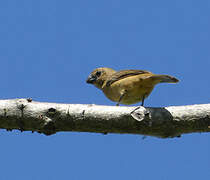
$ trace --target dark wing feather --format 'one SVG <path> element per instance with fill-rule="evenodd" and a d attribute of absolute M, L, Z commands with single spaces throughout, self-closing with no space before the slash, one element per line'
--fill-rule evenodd
<path fill-rule="evenodd" d="M 143 70 L 122 70 L 120 71 L 119 71 L 110 76 L 107 80 L 106 85 L 107 87 L 111 85 L 113 83 L 119 80 L 123 79 L 127 77 L 133 76 L 141 74 L 144 74 L 151 73 L 151 72 Z"/>

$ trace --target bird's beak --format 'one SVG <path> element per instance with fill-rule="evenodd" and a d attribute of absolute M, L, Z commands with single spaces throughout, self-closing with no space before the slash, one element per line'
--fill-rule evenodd
<path fill-rule="evenodd" d="M 96 81 L 96 77 L 95 77 L 91 75 L 87 78 L 86 82 L 90 84 L 92 84 Z"/>

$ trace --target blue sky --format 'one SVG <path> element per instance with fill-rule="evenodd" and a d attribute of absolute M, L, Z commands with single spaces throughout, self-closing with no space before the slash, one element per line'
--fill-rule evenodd
<path fill-rule="evenodd" d="M 181 80 L 179 84 L 174 85 L 168 84 L 161 84 L 157 86 L 150 96 L 145 102 L 145 106 L 150 106 L 154 107 L 176 105 L 199 104 L 209 103 L 210 84 L 209 79 L 210 55 L 210 2 L 206 0 L 199 1 L 181 0 L 168 1 L 164 0 L 133 1 L 117 0 L 110 1 L 84 0 L 70 1 L 64 0 L 60 1 L 56 0 L 9 0 L 0 2 L 0 34 L 1 90 L 0 99 L 22 98 L 31 97 L 37 101 L 45 101 L 49 102 L 114 105 L 98 90 L 92 86 L 85 83 L 86 78 L 94 68 L 104 66 L 113 68 L 117 70 L 124 69 L 144 69 L 161 74 L 169 74 L 175 76 Z M 208 179 L 210 175 L 210 137 L 208 133 L 184 135 L 180 138 L 168 139 L 160 139 L 148 136 L 144 141 L 140 135 L 124 135 L 112 134 L 104 135 L 92 133 L 59 133 L 48 137 L 37 133 L 13 131 L 9 133 L 1 129 L 0 134 L 1 147 L 0 164 L 1 173 L 0 179 L 8 180 L 13 179 L 30 180 L 46 179 L 44 180 L 69 179 L 75 180 L 88 179 L 94 180 L 103 179 L 145 179 L 170 180 L 183 179 Z"/>

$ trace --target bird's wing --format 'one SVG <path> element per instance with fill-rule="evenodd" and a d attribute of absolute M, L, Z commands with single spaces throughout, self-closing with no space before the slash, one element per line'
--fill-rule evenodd
<path fill-rule="evenodd" d="M 109 86 L 113 83 L 119 80 L 129 77 L 141 74 L 146 74 L 151 73 L 151 72 L 143 70 L 123 70 L 119 71 L 115 73 L 108 78 L 106 82 L 106 86 L 108 87 Z"/>

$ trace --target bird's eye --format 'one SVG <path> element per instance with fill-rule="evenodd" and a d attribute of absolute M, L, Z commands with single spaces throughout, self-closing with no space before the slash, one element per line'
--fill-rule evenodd
<path fill-rule="evenodd" d="M 98 77 L 101 75 L 101 71 L 97 71 L 96 74 L 97 78 Z"/>

